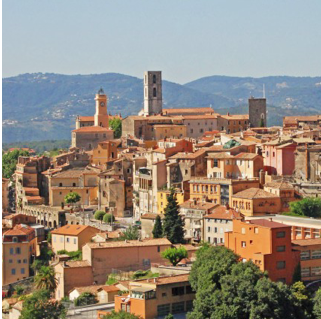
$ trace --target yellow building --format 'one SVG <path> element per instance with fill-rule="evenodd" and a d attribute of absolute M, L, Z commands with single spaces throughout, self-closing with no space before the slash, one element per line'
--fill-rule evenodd
<path fill-rule="evenodd" d="M 246 189 L 255 187 L 259 188 L 259 180 L 256 178 L 252 179 L 248 179 L 236 180 L 224 178 L 216 178 L 194 177 L 190 182 L 190 199 L 194 199 L 199 201 L 203 201 L 212 202 L 216 204 L 225 205 L 227 204 L 232 205 L 232 195 L 236 193 Z"/>
<path fill-rule="evenodd" d="M 49 206 L 61 206 L 64 201 L 65 196 L 70 192 L 74 192 L 78 193 L 81 197 L 79 204 L 86 205 L 97 204 L 98 200 L 98 170 L 90 169 L 72 169 L 60 172 L 55 174 L 50 177 L 49 196 Z"/>
<path fill-rule="evenodd" d="M 178 139 L 185 138 L 187 135 L 187 129 L 186 125 L 185 125 L 163 124 L 161 125 L 154 125 L 154 132 L 155 140 L 157 141 L 166 138 L 173 138 Z"/>
<path fill-rule="evenodd" d="M 53 252 L 58 253 L 56 252 L 62 250 L 71 251 L 76 251 L 81 249 L 83 245 L 91 241 L 92 237 L 94 237 L 99 231 L 98 229 L 90 226 L 80 225 L 66 225 L 55 230 L 51 231 L 52 237 L 52 248 Z"/>
<path fill-rule="evenodd" d="M 165 213 L 165 209 L 168 203 L 167 198 L 169 196 L 170 192 L 170 190 L 159 190 L 157 193 L 157 213 L 159 214 L 163 214 Z M 178 205 L 182 204 L 185 200 L 184 196 L 184 192 L 177 191 L 175 192 Z"/>
<path fill-rule="evenodd" d="M 17 225 L 11 230 L 6 231 L 3 235 L 3 256 L 2 260 L 3 264 L 2 274 L 3 276 L 3 280 L 2 284 L 6 285 L 16 281 L 21 280 L 30 276 L 29 271 L 32 260 L 32 256 L 35 257 L 36 253 L 37 240 L 35 236 L 35 230 L 29 226 L 23 225 Z"/>

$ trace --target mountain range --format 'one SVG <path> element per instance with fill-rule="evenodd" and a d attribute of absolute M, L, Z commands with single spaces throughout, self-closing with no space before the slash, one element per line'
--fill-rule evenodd
<path fill-rule="evenodd" d="M 75 116 L 80 115 L 93 115 L 95 111 L 95 94 L 101 86 L 108 96 L 108 109 L 111 114 L 121 113 L 123 117 L 136 114 L 143 108 L 143 79 L 126 75 L 113 73 L 86 75 L 65 75 L 49 73 L 29 73 L 3 79 L 3 143 L 22 141 L 61 139 L 70 139 L 70 133 L 75 124 Z M 220 114 L 232 113 L 239 114 L 248 113 L 247 100 L 250 96 L 262 97 L 264 84 L 268 107 L 268 125 L 282 125 L 283 116 L 290 115 L 321 114 L 321 77 L 305 77 L 273 76 L 261 78 L 217 76 L 211 76 L 198 79 L 183 85 L 163 80 L 163 108 L 211 107 Z"/>

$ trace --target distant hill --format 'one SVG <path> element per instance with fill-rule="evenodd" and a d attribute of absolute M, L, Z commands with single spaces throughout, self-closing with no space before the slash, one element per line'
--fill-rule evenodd
<path fill-rule="evenodd" d="M 21 141 L 51 140 L 70 139 L 70 132 L 74 127 L 76 115 L 93 115 L 95 109 L 94 96 L 100 87 L 103 87 L 108 97 L 108 109 L 112 114 L 121 113 L 123 117 L 137 113 L 143 106 L 143 80 L 135 77 L 114 73 L 87 75 L 69 75 L 34 73 L 36 74 L 25 74 L 3 79 L 3 142 L 7 143 Z M 262 96 L 262 85 L 265 84 L 269 107 L 268 121 L 270 125 L 281 124 L 283 115 L 321 113 L 321 78 L 270 77 L 257 79 L 253 78 L 242 78 L 218 76 L 204 78 L 182 85 L 167 81 L 163 81 L 163 100 L 165 108 L 182 108 L 211 106 L 219 112 L 247 113 L 247 99 L 251 94 L 257 97 Z"/>

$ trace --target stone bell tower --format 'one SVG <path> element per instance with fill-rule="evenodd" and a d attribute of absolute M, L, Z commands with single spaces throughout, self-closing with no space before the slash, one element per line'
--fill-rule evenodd
<path fill-rule="evenodd" d="M 144 116 L 154 115 L 162 113 L 162 75 L 161 71 L 145 71 L 144 74 Z"/>
<path fill-rule="evenodd" d="M 266 127 L 267 125 L 267 120 L 266 115 L 267 117 L 266 108 L 266 98 L 257 98 L 252 97 L 248 100 L 249 106 L 249 117 L 250 127 Z"/>
<path fill-rule="evenodd" d="M 94 126 L 99 126 L 107 128 L 109 128 L 108 114 L 107 111 L 107 97 L 102 88 L 100 88 L 95 97 L 96 105 L 96 111 L 94 117 Z"/>

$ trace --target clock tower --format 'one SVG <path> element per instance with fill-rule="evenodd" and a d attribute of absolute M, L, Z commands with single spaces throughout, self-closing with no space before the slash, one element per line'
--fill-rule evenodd
<path fill-rule="evenodd" d="M 96 105 L 96 111 L 94 117 L 94 126 L 99 126 L 104 127 L 108 129 L 109 127 L 108 115 L 107 110 L 107 97 L 102 88 L 101 87 L 95 97 Z"/>

